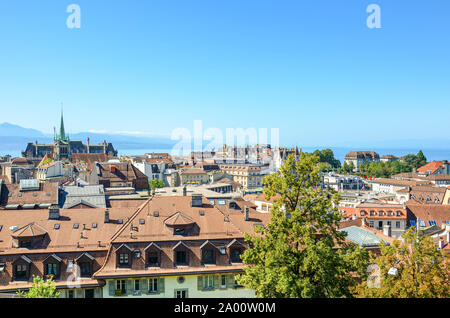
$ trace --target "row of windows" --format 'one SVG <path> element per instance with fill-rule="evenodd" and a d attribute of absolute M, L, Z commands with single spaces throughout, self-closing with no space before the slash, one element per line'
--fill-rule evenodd
<path fill-rule="evenodd" d="M 15 281 L 28 281 L 30 276 L 30 270 L 31 264 L 14 264 L 13 267 L 13 277 Z M 58 262 L 53 262 L 49 263 L 44 263 L 44 277 L 51 276 L 56 280 L 60 280 L 61 268 L 61 264 Z M 78 272 L 81 277 L 90 277 L 92 273 L 91 266 L 91 262 L 80 262 L 76 264 L 79 268 Z M 68 271 L 72 270 L 74 265 L 72 260 L 69 260 L 68 267 Z"/>
<path fill-rule="evenodd" d="M 109 281 L 108 286 L 110 296 L 123 296 L 130 295 L 153 294 L 165 293 L 165 278 L 163 277 L 154 278 L 142 279 L 124 279 Z M 244 286 L 238 284 L 235 278 L 234 274 L 222 274 L 220 275 L 205 275 L 197 276 L 197 290 L 202 291 L 210 291 L 218 289 L 241 288 Z M 177 278 L 177 284 L 182 285 L 185 281 L 185 277 L 181 276 Z M 178 290 L 188 290 L 187 288 L 185 289 L 175 289 L 175 297 L 179 297 L 176 292 Z"/>
<path fill-rule="evenodd" d="M 386 211 L 388 212 L 382 211 L 378 211 L 371 210 L 369 213 L 370 216 L 377 216 L 375 215 L 382 216 L 400 216 L 402 215 L 401 211 L 397 211 L 396 210 L 395 215 L 393 211 Z M 367 212 L 365 210 L 361 210 L 360 213 L 361 216 L 363 216 L 367 215 Z"/>
<path fill-rule="evenodd" d="M 401 227 L 401 223 L 400 221 L 396 221 L 395 223 L 395 227 L 398 229 L 402 228 Z M 383 228 L 383 221 L 377 221 L 378 223 L 378 228 L 381 229 Z M 375 222 L 376 221 L 369 221 L 369 227 L 374 228 Z M 387 225 L 391 226 L 391 221 L 387 221 Z"/>
<path fill-rule="evenodd" d="M 181 249 L 174 252 L 174 265 L 189 265 L 189 257 L 188 250 Z M 212 249 L 202 249 L 201 262 L 204 264 L 216 264 L 216 252 Z M 147 254 L 147 265 L 151 267 L 160 267 L 160 263 L 161 251 L 148 251 Z M 118 253 L 118 265 L 121 267 L 127 267 L 131 266 L 131 257 L 132 253 L 128 251 Z M 243 248 L 234 248 L 230 250 L 230 261 L 234 263 L 242 263 L 241 256 L 243 252 Z M 139 259 L 141 256 L 139 250 L 133 251 L 134 258 Z M 225 250 L 221 249 L 220 254 L 225 254 Z"/>

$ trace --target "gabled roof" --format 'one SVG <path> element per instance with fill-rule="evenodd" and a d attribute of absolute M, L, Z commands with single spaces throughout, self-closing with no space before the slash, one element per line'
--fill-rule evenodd
<path fill-rule="evenodd" d="M 33 263 L 32 262 L 32 260 L 26 256 L 25 255 L 21 255 L 18 259 L 16 259 L 13 263 L 19 260 L 23 260 L 29 264 Z"/>
<path fill-rule="evenodd" d="M 85 257 L 89 258 L 92 262 L 95 258 L 87 252 L 85 252 L 83 253 L 74 260 L 77 261 L 83 257 Z"/>
<path fill-rule="evenodd" d="M 151 247 L 155 247 L 160 250 L 161 250 L 161 247 L 157 244 L 153 242 L 152 242 L 143 250 L 145 251 Z"/>
<path fill-rule="evenodd" d="M 201 249 L 207 245 L 211 245 L 215 248 L 216 246 L 208 240 L 207 240 L 200 246 L 200 250 Z"/>
<path fill-rule="evenodd" d="M 175 245 L 174 245 L 172 249 L 174 250 L 180 246 L 181 245 L 182 245 L 186 248 L 189 249 L 189 248 L 184 242 L 180 241 Z"/>
<path fill-rule="evenodd" d="M 428 170 L 429 172 L 429 174 L 433 174 L 437 170 L 444 167 L 444 161 L 432 161 L 419 168 L 416 170 L 420 173 L 427 173 Z"/>
<path fill-rule="evenodd" d="M 244 245 L 237 240 L 238 239 L 234 239 L 226 246 L 229 248 L 233 245 L 237 244 L 242 246 Z"/>
<path fill-rule="evenodd" d="M 125 244 L 122 244 L 117 248 L 114 250 L 117 251 L 123 247 L 125 247 L 129 250 L 132 251 L 132 250 L 128 245 L 124 243 Z"/>
<path fill-rule="evenodd" d="M 47 259 L 52 258 L 59 262 L 63 261 L 62 260 L 60 257 L 53 253 L 54 254 L 52 254 L 45 258 L 43 262 L 45 262 Z"/>

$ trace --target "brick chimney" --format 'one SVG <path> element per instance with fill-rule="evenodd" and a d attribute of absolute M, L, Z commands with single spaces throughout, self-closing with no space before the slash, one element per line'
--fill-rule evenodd
<path fill-rule="evenodd" d="M 384 225 L 383 228 L 383 234 L 387 236 L 391 237 L 391 226 L 389 225 Z"/>
<path fill-rule="evenodd" d="M 104 222 L 105 223 L 109 223 L 110 221 L 109 214 L 109 210 L 107 209 L 105 209 Z"/>
<path fill-rule="evenodd" d="M 193 194 L 191 197 L 191 207 L 203 207 L 202 199 L 202 195 L 200 194 Z"/>
<path fill-rule="evenodd" d="M 54 204 L 52 204 L 49 208 L 49 219 L 56 220 L 58 220 L 60 217 L 60 210 L 58 205 Z"/>
<path fill-rule="evenodd" d="M 249 209 L 247 205 L 246 205 L 244 209 L 244 215 L 245 221 L 249 221 Z"/>

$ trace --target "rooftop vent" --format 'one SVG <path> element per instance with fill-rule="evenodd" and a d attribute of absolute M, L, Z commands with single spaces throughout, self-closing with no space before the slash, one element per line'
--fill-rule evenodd
<path fill-rule="evenodd" d="M 109 214 L 109 210 L 107 209 L 105 209 L 104 223 L 109 223 L 110 221 Z"/>
<path fill-rule="evenodd" d="M 58 220 L 60 217 L 60 210 L 58 205 L 54 204 L 49 207 L 49 219 L 56 220 Z"/>
<path fill-rule="evenodd" d="M 201 207 L 203 206 L 202 201 L 202 195 L 197 194 L 193 194 L 191 197 L 191 207 Z"/>

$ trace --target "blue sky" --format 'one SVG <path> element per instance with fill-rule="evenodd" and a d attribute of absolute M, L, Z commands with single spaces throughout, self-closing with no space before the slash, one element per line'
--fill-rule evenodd
<path fill-rule="evenodd" d="M 174 128 L 185 127 L 192 130 L 194 119 L 203 119 L 203 127 L 232 128 L 279 128 L 281 144 L 317 145 L 368 144 L 373 141 L 422 138 L 447 138 L 449 134 L 450 102 L 450 2 L 446 0 L 413 1 L 301 0 L 134 0 L 44 1 L 0 0 L 0 120 L 52 133 L 53 125 L 59 125 L 60 103 L 64 102 L 65 126 L 69 133 L 91 130 L 102 131 L 134 131 L 169 135 Z M 380 4 L 382 29 L 368 29 L 366 7 L 372 3 Z M 81 7 L 81 29 L 68 29 L 66 7 L 73 2 Z"/>

